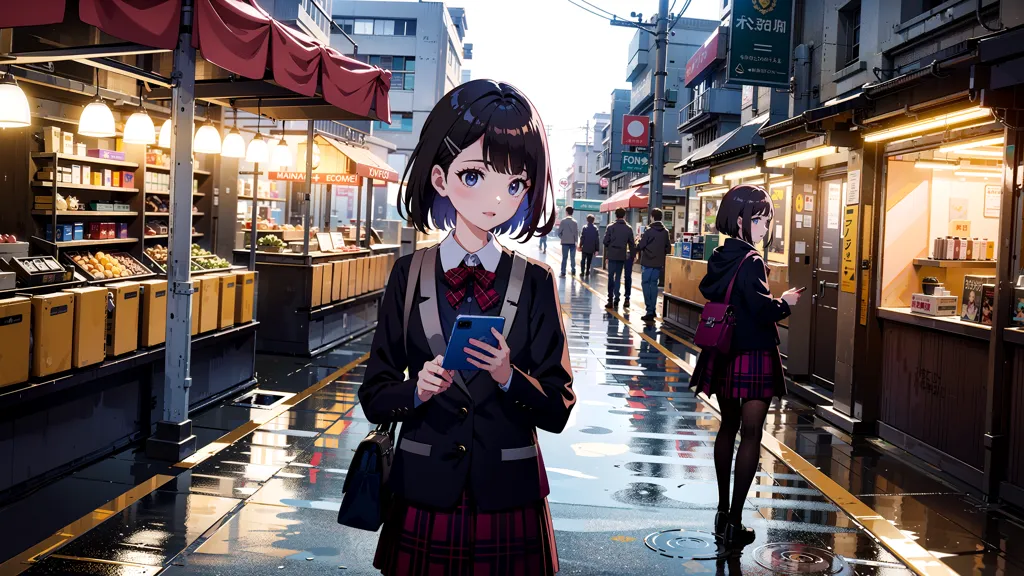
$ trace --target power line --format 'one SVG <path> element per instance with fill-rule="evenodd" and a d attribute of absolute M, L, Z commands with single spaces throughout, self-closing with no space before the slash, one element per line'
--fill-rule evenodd
<path fill-rule="evenodd" d="M 669 27 L 667 32 L 671 32 L 679 21 L 682 16 L 687 10 L 691 4 L 692 0 L 687 0 L 685 4 L 677 15 L 675 19 Z M 675 0 L 672 5 L 675 6 Z"/>
<path fill-rule="evenodd" d="M 587 5 L 616 19 L 621 19 L 617 15 L 613 13 L 603 9 L 590 2 L 586 0 L 578 0 Z"/>
<path fill-rule="evenodd" d="M 571 4 L 589 13 L 610 22 L 610 20 L 608 17 L 593 11 L 581 5 L 576 3 L 572 0 L 566 0 Z"/>

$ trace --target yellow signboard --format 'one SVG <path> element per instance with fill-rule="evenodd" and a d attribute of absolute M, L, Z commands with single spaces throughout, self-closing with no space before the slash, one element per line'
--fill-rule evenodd
<path fill-rule="evenodd" d="M 968 220 L 952 220 L 949 224 L 949 234 L 958 237 L 970 237 L 971 233 L 971 222 Z"/>
<path fill-rule="evenodd" d="M 795 201 L 795 212 L 799 213 L 804 211 L 804 198 L 802 194 L 797 194 Z"/>
<path fill-rule="evenodd" d="M 856 263 L 858 244 L 858 223 L 859 205 L 851 205 L 846 207 L 843 222 L 843 234 L 841 247 L 842 255 L 842 262 L 840 282 L 840 288 L 842 292 L 856 293 Z"/>

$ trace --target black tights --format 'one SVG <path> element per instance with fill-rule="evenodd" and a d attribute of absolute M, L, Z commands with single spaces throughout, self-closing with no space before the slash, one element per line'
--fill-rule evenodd
<path fill-rule="evenodd" d="M 737 399 L 719 399 L 722 416 L 722 421 L 716 439 L 714 449 L 714 457 L 719 493 L 718 511 L 729 512 L 729 520 L 735 524 L 740 522 L 746 496 L 754 479 L 759 463 L 761 437 L 770 402 L 763 400 L 751 400 L 741 401 Z M 736 434 L 742 430 L 740 445 L 736 455 L 735 468 L 735 481 L 730 505 L 730 477 Z"/>

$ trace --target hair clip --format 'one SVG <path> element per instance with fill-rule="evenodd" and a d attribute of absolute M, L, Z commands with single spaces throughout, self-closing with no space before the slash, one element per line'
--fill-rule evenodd
<path fill-rule="evenodd" d="M 453 156 L 457 156 L 461 153 L 461 149 L 452 142 L 449 136 L 445 136 L 444 142 L 448 148 L 449 151 Z"/>

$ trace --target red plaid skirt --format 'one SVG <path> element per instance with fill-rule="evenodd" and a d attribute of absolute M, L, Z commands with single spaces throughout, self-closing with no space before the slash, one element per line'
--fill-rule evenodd
<path fill-rule="evenodd" d="M 705 350 L 700 353 L 691 380 L 695 394 L 704 393 L 708 395 L 717 394 L 719 398 L 734 399 L 761 399 L 768 400 L 776 396 L 780 397 L 786 394 L 785 376 L 778 348 L 768 350 L 733 351 L 725 360 L 718 351 Z"/>
<path fill-rule="evenodd" d="M 373 565 L 385 576 L 484 576 L 488 575 L 527 576 L 552 575 L 558 571 L 558 560 L 549 507 L 546 499 L 524 508 L 498 512 L 480 512 L 465 492 L 461 502 L 453 511 L 437 511 L 419 508 L 409 503 L 396 502 L 383 526 Z"/>

